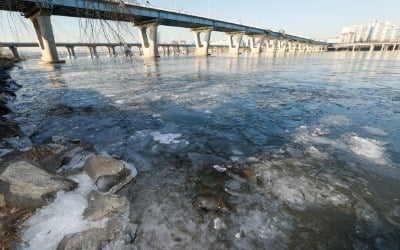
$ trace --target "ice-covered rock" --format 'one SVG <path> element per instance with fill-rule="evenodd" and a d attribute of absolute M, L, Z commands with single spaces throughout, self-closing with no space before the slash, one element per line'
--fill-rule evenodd
<path fill-rule="evenodd" d="M 101 249 L 101 245 L 103 241 L 107 241 L 111 239 L 104 229 L 100 228 L 93 228 L 95 229 L 90 229 L 83 232 L 74 233 L 68 235 L 63 238 L 57 247 L 57 250 L 67 250 L 86 249 L 90 250 Z"/>
<path fill-rule="evenodd" d="M 122 182 L 127 179 L 131 180 L 132 178 L 136 176 L 136 169 L 132 165 L 120 160 L 118 160 L 110 156 L 92 155 L 86 162 L 83 168 L 90 177 L 95 181 L 97 186 L 99 190 L 105 192 L 109 190 L 117 184 Z"/>
<path fill-rule="evenodd" d="M 90 221 L 95 221 L 101 219 L 105 217 L 120 217 L 128 214 L 129 205 L 128 200 L 124 197 L 118 195 L 114 195 L 110 194 L 103 195 L 93 190 L 88 197 L 88 206 L 84 212 L 84 219 Z"/>
<path fill-rule="evenodd" d="M 22 208 L 36 208 L 45 205 L 49 199 L 57 192 L 63 190 L 70 190 L 76 187 L 76 183 L 70 180 L 61 178 L 48 173 L 32 163 L 21 160 L 7 163 L 0 169 L 1 172 L 0 177 L 0 192 L 3 194 L 8 205 Z"/>
<path fill-rule="evenodd" d="M 93 249 L 137 249 L 133 243 L 136 236 L 137 225 L 121 219 L 115 218 L 109 220 L 104 228 L 97 228 L 89 229 L 85 231 L 71 234 L 65 236 L 58 245 L 57 250 Z"/>

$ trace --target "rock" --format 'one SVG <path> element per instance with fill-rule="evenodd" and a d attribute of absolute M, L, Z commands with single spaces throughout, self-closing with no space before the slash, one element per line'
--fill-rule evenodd
<path fill-rule="evenodd" d="M 19 160 L 17 161 L 12 161 L 4 164 L 0 169 L 0 193 L 4 194 L 7 205 L 20 208 L 37 208 L 47 204 L 53 197 L 55 193 L 62 190 L 67 191 L 74 189 L 77 185 L 75 182 L 55 176 L 44 171 L 34 164 L 24 160 Z"/>
<path fill-rule="evenodd" d="M 20 134 L 20 129 L 17 123 L 3 119 L 0 119 L 0 138 L 7 138 L 17 136 Z"/>
<path fill-rule="evenodd" d="M 68 250 L 87 249 L 91 250 L 104 249 L 136 249 L 136 247 L 132 244 L 136 236 L 137 225 L 127 221 L 116 218 L 113 218 L 108 221 L 104 229 L 90 229 L 83 232 L 76 233 L 65 236 L 60 242 L 56 250 Z"/>
<path fill-rule="evenodd" d="M 3 115 L 11 113 L 11 109 L 4 103 L 3 103 L 0 98 L 0 116 L 4 116 Z"/>
<path fill-rule="evenodd" d="M 105 192 L 111 189 L 112 187 L 121 182 L 128 177 L 129 177 L 130 172 L 128 169 L 124 169 L 119 173 L 115 175 L 108 175 L 99 177 L 96 183 L 97 186 L 100 191 Z"/>
<path fill-rule="evenodd" d="M 99 177 L 111 175 L 115 175 L 119 173 L 124 170 L 124 166 L 123 162 L 112 157 L 108 156 L 94 155 L 87 160 L 84 166 L 84 169 L 91 178 L 96 182 Z"/>
<path fill-rule="evenodd" d="M 229 209 L 225 202 L 221 200 L 217 200 L 209 197 L 198 197 L 195 201 L 194 203 L 195 207 L 205 211 L 218 211 L 227 212 Z"/>
<path fill-rule="evenodd" d="M 109 156 L 94 155 L 89 158 L 86 162 L 83 168 L 90 177 L 95 181 L 97 186 L 99 190 L 104 192 L 108 190 L 115 185 L 125 179 L 130 175 L 131 171 L 126 163 L 122 161 Z"/>
<path fill-rule="evenodd" d="M 125 220 L 118 218 L 111 218 L 107 223 L 106 228 L 107 234 L 113 239 L 108 242 L 104 242 L 103 249 L 121 249 L 119 250 L 127 249 L 125 250 L 132 249 L 136 249 L 136 247 L 133 243 L 136 237 L 137 225 Z"/>
<path fill-rule="evenodd" d="M 66 235 L 60 242 L 57 247 L 57 250 L 76 250 L 81 249 L 94 250 L 101 249 L 101 242 L 110 240 L 109 236 L 104 229 L 90 229 L 85 231 L 77 233 Z"/>
<path fill-rule="evenodd" d="M 0 207 L 5 207 L 6 205 L 5 198 L 3 194 L 0 194 Z"/>
<path fill-rule="evenodd" d="M 95 191 L 94 191 L 89 194 L 88 199 L 88 206 L 83 214 L 85 220 L 91 221 L 95 221 L 101 219 L 105 217 L 120 217 L 128 213 L 129 207 L 128 200 L 124 197 L 118 195 L 106 194 L 108 195 L 103 195 Z"/>

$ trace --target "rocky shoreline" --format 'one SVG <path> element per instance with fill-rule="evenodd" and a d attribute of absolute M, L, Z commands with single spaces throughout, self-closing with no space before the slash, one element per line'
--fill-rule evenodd
<path fill-rule="evenodd" d="M 9 72 L 18 62 L 12 59 L 2 58 L 0 62 L 0 240 L 0 249 L 116 249 L 135 249 L 134 241 L 136 236 L 137 225 L 130 221 L 130 204 L 127 197 L 117 194 L 119 190 L 134 179 L 137 173 L 136 168 L 132 164 L 125 162 L 117 157 L 98 153 L 93 145 L 85 144 L 78 139 L 55 136 L 38 145 L 33 145 L 29 138 L 34 132 L 34 128 L 29 128 L 12 119 L 13 115 L 12 101 L 16 98 L 15 91 L 21 87 L 11 79 Z"/>

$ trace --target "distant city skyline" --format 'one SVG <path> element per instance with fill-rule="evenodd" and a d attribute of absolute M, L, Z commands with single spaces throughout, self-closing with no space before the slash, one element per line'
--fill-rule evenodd
<path fill-rule="evenodd" d="M 398 12 L 400 5 L 400 0 L 383 0 L 378 2 L 373 0 L 357 1 L 346 1 L 342 0 L 330 1 L 324 1 L 310 0 L 306 3 L 293 0 L 267 2 L 263 0 L 255 0 L 251 2 L 242 1 L 214 0 L 191 1 L 175 0 L 140 0 L 139 3 L 202 15 L 255 26 L 271 29 L 276 31 L 283 29 L 287 33 L 314 39 L 325 39 L 339 36 L 343 27 L 353 24 L 371 23 L 376 20 L 378 21 L 387 20 L 399 25 L 400 19 Z M 19 13 L 10 13 L 2 11 L 0 15 L 0 41 L 17 41 L 24 42 L 37 40 L 29 20 L 24 19 Z M 57 27 L 54 31 L 57 41 L 69 42 L 97 40 L 106 40 L 104 34 L 98 36 L 94 34 L 90 35 L 86 34 L 84 28 L 87 24 L 87 20 L 81 19 L 52 16 L 52 24 Z M 159 30 L 161 42 L 176 40 L 184 40 L 192 43 L 193 37 L 189 29 L 160 26 Z M 114 23 L 109 26 L 118 31 L 126 41 L 140 41 L 136 30 L 129 23 L 119 24 Z M 224 33 L 212 32 L 211 41 L 219 41 L 225 39 Z M 106 34 L 98 24 L 94 30 Z M 109 38 L 114 35 L 110 31 Z M 135 2 L 131 0 L 126 2 Z"/>

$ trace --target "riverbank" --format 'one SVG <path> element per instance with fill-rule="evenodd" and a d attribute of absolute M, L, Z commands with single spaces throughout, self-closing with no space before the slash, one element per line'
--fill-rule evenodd
<path fill-rule="evenodd" d="M 11 69 L 17 66 L 18 61 L 6 58 L 0 58 L 0 132 L 0 249 L 20 248 L 27 249 L 80 249 L 106 247 L 119 249 L 128 246 L 132 246 L 136 232 L 136 225 L 130 222 L 130 204 L 127 198 L 116 193 L 135 178 L 137 173 L 134 166 L 104 152 L 99 153 L 93 145 L 82 143 L 80 139 L 54 136 L 39 144 L 33 144 L 30 137 L 36 133 L 34 125 L 25 123 L 14 110 L 13 103 L 16 97 L 15 91 L 22 87 L 11 79 L 10 74 Z"/>

